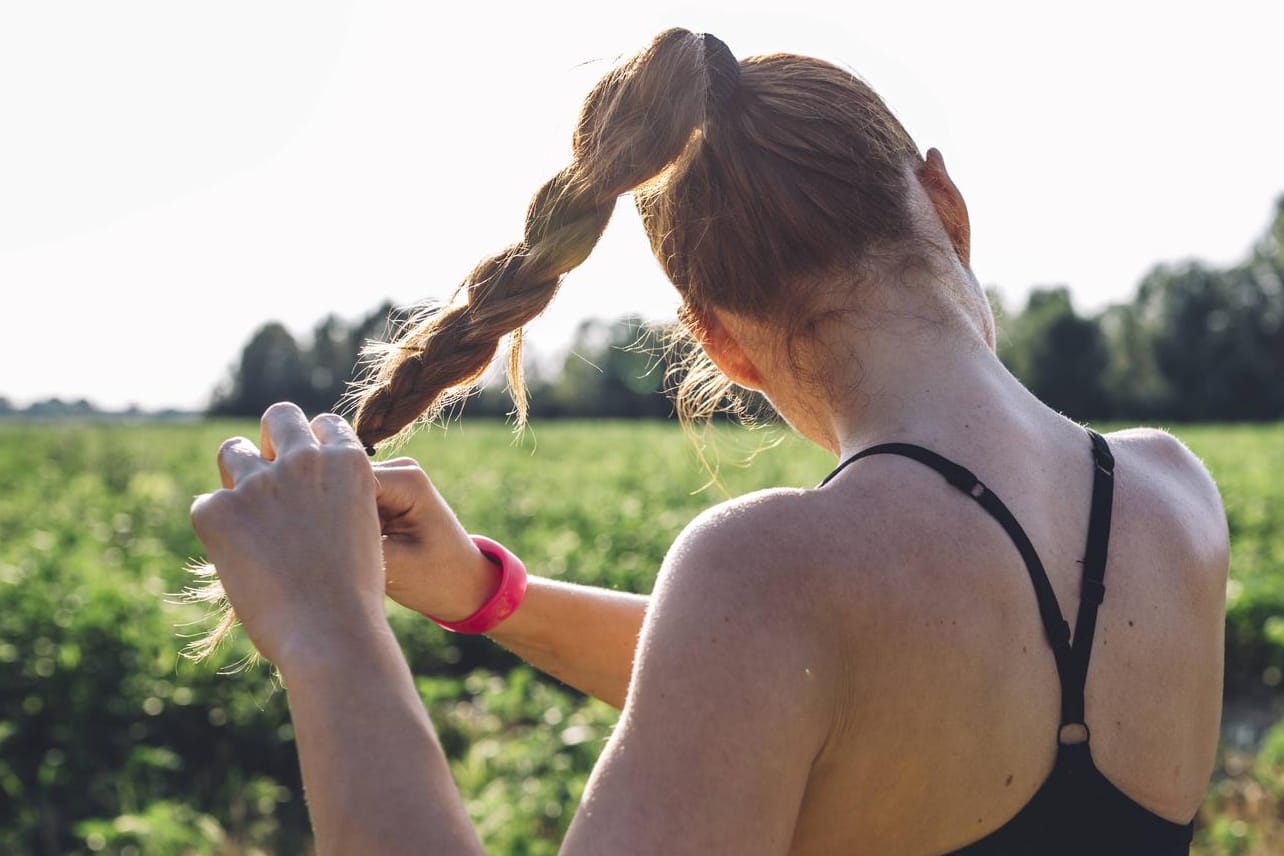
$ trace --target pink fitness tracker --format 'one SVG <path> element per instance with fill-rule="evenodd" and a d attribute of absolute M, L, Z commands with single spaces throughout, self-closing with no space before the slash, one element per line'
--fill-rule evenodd
<path fill-rule="evenodd" d="M 524 565 L 520 559 L 496 541 L 479 535 L 470 535 L 471 539 L 483 554 L 498 567 L 500 576 L 497 590 L 492 595 L 477 611 L 467 618 L 454 622 L 444 621 L 428 615 L 438 625 L 449 631 L 465 634 L 482 634 L 492 629 L 511 615 L 522 602 L 527 587 L 527 573 Z"/>

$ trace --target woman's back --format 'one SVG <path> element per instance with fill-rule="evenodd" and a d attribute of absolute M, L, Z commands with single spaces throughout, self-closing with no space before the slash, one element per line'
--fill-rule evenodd
<path fill-rule="evenodd" d="M 880 98 L 851 72 L 813 58 L 779 53 L 740 61 L 716 37 L 671 29 L 601 80 L 585 101 L 567 164 L 534 195 L 520 240 L 478 264 L 450 303 L 424 308 L 376 359 L 351 432 L 332 418 L 310 426 L 295 407 L 265 413 L 265 454 L 238 440 L 220 453 L 228 490 L 200 500 L 193 518 L 231 561 L 228 589 L 265 654 L 283 657 L 299 734 L 311 807 L 344 852 L 384 851 L 391 840 L 423 852 L 481 852 L 404 664 L 389 648 L 378 583 L 453 629 L 495 630 L 537 666 L 624 704 L 622 715 L 587 784 L 564 846 L 566 854 L 944 853 L 985 838 L 1080 767 L 1057 760 L 1059 724 L 1087 722 L 1100 793 L 1116 793 L 1167 839 L 1194 815 L 1212 765 L 1219 715 L 1227 533 L 1215 487 L 1178 442 L 1156 431 L 1115 434 L 1113 467 L 1096 438 L 1037 402 L 997 360 L 994 315 L 971 265 L 971 221 L 939 151 L 922 152 Z M 587 259 L 623 193 L 632 191 L 656 258 L 682 298 L 681 324 L 697 344 L 680 374 L 679 412 L 705 414 L 737 387 L 758 391 L 796 431 L 843 459 L 879 443 L 917 444 L 976 474 L 948 482 L 921 461 L 881 454 L 861 460 L 820 489 L 764 491 L 703 514 L 674 542 L 650 598 L 625 601 L 537 582 L 529 599 L 521 564 L 491 541 L 475 545 L 417 467 L 393 460 L 374 474 L 359 455 L 465 395 L 508 337 L 517 419 L 524 417 L 520 331 L 553 299 L 563 275 Z M 1083 714 L 1076 713 L 1064 615 L 1075 621 L 1084 569 L 1106 574 Z M 1108 825 L 1109 817 L 1046 811 L 1023 838 L 987 852 L 1062 853 L 1073 829 Z M 1105 565 L 1086 555 L 1090 515 L 1102 522 L 1102 475 L 1110 469 L 1113 517 Z M 352 509 L 347 529 L 294 524 L 295 504 L 326 521 L 337 495 Z M 307 531 L 312 539 L 278 562 L 278 533 Z M 1119 852 L 1119 839 L 1104 837 L 1077 852 Z M 1051 802 L 1084 813 L 1074 786 Z M 1082 747 L 1060 757 L 1086 761 Z"/>
<path fill-rule="evenodd" d="M 898 456 L 880 454 L 857 462 L 822 490 L 779 497 L 786 518 L 810 530 L 819 548 L 814 572 L 848 613 L 841 645 L 849 651 L 845 709 L 815 765 L 797 824 L 796 853 L 872 852 L 941 853 L 976 842 L 1015 816 L 1047 780 L 1056 756 L 1062 690 L 1028 570 L 1011 538 L 985 510 L 920 462 Z M 1216 491 L 1199 462 L 1167 433 L 1141 430 L 1108 435 L 1116 460 L 1108 561 L 1086 686 L 1086 716 L 1096 768 L 1129 797 L 1155 815 L 1179 825 L 1192 820 L 1212 769 L 1220 711 L 1222 627 L 1227 549 L 1225 524 Z M 914 436 L 886 438 L 920 444 L 968 468 L 1010 509 L 1042 560 L 1060 609 L 1073 628 L 1078 607 L 1095 467 L 1087 433 L 1039 405 L 1024 403 L 918 428 Z"/>

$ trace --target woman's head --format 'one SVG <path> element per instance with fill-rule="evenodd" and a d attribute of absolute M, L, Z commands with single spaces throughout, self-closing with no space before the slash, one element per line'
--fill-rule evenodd
<path fill-rule="evenodd" d="M 813 292 L 817 283 L 878 278 L 877 272 L 927 257 L 911 201 L 911 183 L 924 164 L 912 139 L 871 88 L 846 71 L 816 59 L 780 53 L 738 61 L 719 40 L 677 29 L 660 34 L 647 49 L 606 75 L 586 98 L 573 140 L 573 161 L 536 193 L 529 207 L 523 239 L 476 266 L 449 305 L 421 312 L 394 342 L 374 352 L 371 376 L 357 397 L 356 427 L 365 443 L 378 443 L 465 393 L 491 362 L 503 337 L 512 336 L 509 376 L 520 419 L 526 410 L 520 375 L 520 329 L 548 306 L 564 274 L 586 260 L 605 228 L 619 195 L 632 191 L 656 257 L 683 298 L 682 321 L 699 341 L 718 312 L 777 327 L 788 340 L 816 322 Z M 679 394 L 679 411 L 686 416 L 721 398 L 729 382 L 706 363 L 689 367 Z"/>

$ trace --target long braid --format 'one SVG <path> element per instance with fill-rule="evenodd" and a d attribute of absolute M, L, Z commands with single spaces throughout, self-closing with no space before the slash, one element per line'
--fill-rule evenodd
<path fill-rule="evenodd" d="M 357 406 L 355 427 L 363 442 L 372 445 L 395 436 L 422 417 L 432 418 L 453 400 L 465 394 L 492 361 L 504 336 L 513 335 L 508 374 L 520 422 L 527 412 L 520 372 L 520 330 L 548 306 L 565 274 L 586 260 L 607 226 L 618 197 L 655 178 L 683 155 L 706 116 L 710 86 L 703 38 L 676 28 L 659 35 L 646 50 L 602 78 L 586 99 L 574 137 L 572 162 L 537 191 L 529 207 L 522 240 L 480 263 L 459 287 L 452 302 L 442 309 L 426 311 L 390 345 L 375 346 L 370 377 L 355 395 Z"/>
<path fill-rule="evenodd" d="M 423 416 L 432 418 L 454 399 L 462 396 L 492 361 L 503 337 L 513 336 L 508 374 L 520 420 L 526 415 L 520 368 L 521 329 L 549 304 L 564 274 L 585 261 L 603 233 L 619 196 L 653 179 L 681 157 L 705 118 L 710 86 L 703 39 L 677 28 L 659 35 L 647 49 L 603 78 L 586 99 L 572 143 L 573 161 L 544 185 L 530 202 L 522 240 L 480 263 L 457 289 L 454 299 L 445 307 L 423 306 L 411 318 L 395 341 L 366 350 L 373 359 L 368 379 L 352 396 L 357 406 L 355 428 L 368 446 L 396 436 Z M 184 654 L 198 660 L 209 656 L 237 622 L 211 565 L 189 567 L 200 580 L 183 591 L 185 601 L 219 604 L 217 624 L 206 636 L 189 643 Z"/>
<path fill-rule="evenodd" d="M 392 343 L 371 347 L 369 376 L 354 392 L 357 432 L 368 446 L 398 435 L 422 416 L 434 417 L 482 374 L 505 336 L 513 337 L 508 372 L 520 422 L 526 414 L 520 367 L 521 331 L 551 301 L 563 276 L 587 258 L 604 231 L 619 196 L 632 190 L 655 255 L 682 296 L 681 327 L 700 335 L 710 307 L 777 324 L 789 338 L 816 322 L 818 308 L 808 304 L 817 277 L 839 271 L 858 288 L 867 262 L 881 266 L 930 263 L 943 250 L 919 234 L 907 202 L 909 171 L 923 162 L 912 139 L 873 90 L 849 72 L 818 60 L 785 53 L 739 61 L 718 39 L 675 29 L 659 35 L 646 50 L 606 75 L 586 98 L 573 139 L 571 163 L 545 184 L 531 200 L 521 240 L 476 266 L 445 307 L 421 306 Z M 718 403 L 732 383 L 694 346 L 679 393 L 679 414 L 690 416 Z M 204 658 L 236 622 L 211 566 L 193 569 L 202 580 L 185 591 L 186 600 L 223 604 L 221 621 L 206 638 L 189 644 L 188 655 Z"/>

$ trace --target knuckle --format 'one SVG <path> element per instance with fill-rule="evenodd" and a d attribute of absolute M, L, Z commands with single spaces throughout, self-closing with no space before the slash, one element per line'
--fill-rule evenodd
<path fill-rule="evenodd" d="M 418 489 L 425 490 L 433 490 L 433 485 L 431 479 L 427 473 L 422 467 L 416 466 L 412 467 L 404 467 L 399 472 Z"/>
<path fill-rule="evenodd" d="M 382 489 L 400 494 L 418 495 L 434 493 L 434 489 L 431 480 L 425 471 L 418 466 L 407 466 L 403 464 L 399 466 L 373 467 L 372 471 Z M 390 464 L 395 462 L 386 462 Z"/>
<path fill-rule="evenodd" d="M 405 457 L 401 457 L 382 461 L 373 461 L 372 464 L 377 473 L 384 474 L 403 474 L 419 467 L 418 462 L 411 458 Z"/>
<path fill-rule="evenodd" d="M 319 447 L 308 445 L 291 448 L 290 450 L 277 458 L 277 465 L 290 470 L 309 469 L 316 467 L 321 460 L 321 456 Z"/>
<path fill-rule="evenodd" d="M 321 453 L 329 459 L 349 467 L 363 469 L 372 469 L 369 458 L 361 448 L 352 445 L 322 446 Z"/>
<path fill-rule="evenodd" d="M 234 490 L 241 495 L 248 497 L 261 496 L 270 483 L 270 476 L 265 470 L 251 473 L 240 480 Z"/>
<path fill-rule="evenodd" d="M 263 418 L 265 419 L 272 418 L 295 412 L 301 412 L 300 408 L 292 402 L 286 401 L 279 401 L 271 405 L 264 411 Z"/>
<path fill-rule="evenodd" d="M 192 503 L 190 510 L 191 523 L 198 536 L 203 537 L 219 525 L 219 521 L 223 519 L 228 501 L 228 491 L 224 490 L 197 496 Z"/>
<path fill-rule="evenodd" d="M 218 459 L 223 460 L 240 446 L 244 443 L 250 442 L 245 437 L 237 436 L 224 440 L 220 445 L 218 451 Z"/>

